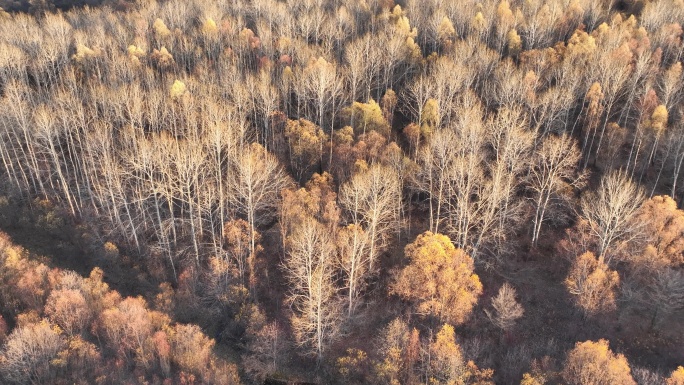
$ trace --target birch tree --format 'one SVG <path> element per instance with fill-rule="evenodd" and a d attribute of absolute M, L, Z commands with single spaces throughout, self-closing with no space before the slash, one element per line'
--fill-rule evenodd
<path fill-rule="evenodd" d="M 619 247 L 641 235 L 641 228 L 644 224 L 633 221 L 644 199 L 644 194 L 641 188 L 625 174 L 621 172 L 611 172 L 604 176 L 601 180 L 597 190 L 588 192 L 583 195 L 580 202 L 582 216 L 588 223 L 588 230 L 592 237 L 596 239 L 598 246 L 597 252 L 600 263 L 605 261 L 609 266 L 613 257 L 618 254 Z"/>
<path fill-rule="evenodd" d="M 528 177 L 529 187 L 533 194 L 532 203 L 535 211 L 533 220 L 532 241 L 533 246 L 537 244 L 543 225 L 555 216 L 563 215 L 562 208 L 571 202 L 573 189 L 582 187 L 585 174 L 576 170 L 582 156 L 576 145 L 575 140 L 565 135 L 559 137 L 555 136 L 550 136 L 543 142 L 541 147 L 536 151 L 534 165 L 530 170 Z"/>
<path fill-rule="evenodd" d="M 368 233 L 369 241 L 369 270 L 374 273 L 377 268 L 377 259 L 386 246 L 389 234 L 392 230 L 391 226 L 396 225 L 399 215 L 396 202 L 401 201 L 400 181 L 395 170 L 383 165 L 373 165 L 366 171 L 362 171 L 353 176 L 350 181 L 342 186 L 340 192 L 340 205 L 347 211 L 352 223 L 362 227 Z"/>
<path fill-rule="evenodd" d="M 306 353 L 316 357 L 318 362 L 322 361 L 324 353 L 339 334 L 341 310 L 337 293 L 338 290 L 334 283 L 335 273 L 335 251 L 332 236 L 328 230 L 313 218 L 308 218 L 298 225 L 288 240 L 287 256 L 283 268 L 289 283 L 288 301 L 292 307 L 291 325 L 299 346 L 303 348 Z"/>
<path fill-rule="evenodd" d="M 254 255 L 256 248 L 258 226 L 268 223 L 273 220 L 276 215 L 280 197 L 280 192 L 292 183 L 275 157 L 258 144 L 252 144 L 233 162 L 228 183 L 229 195 L 228 199 L 237 207 L 239 212 L 247 217 L 247 221 L 250 227 L 250 255 Z"/>

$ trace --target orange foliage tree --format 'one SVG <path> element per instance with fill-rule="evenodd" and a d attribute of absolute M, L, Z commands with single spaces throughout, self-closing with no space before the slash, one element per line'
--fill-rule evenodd
<path fill-rule="evenodd" d="M 602 261 L 597 259 L 595 255 L 589 251 L 576 258 L 571 268 L 569 275 L 565 281 L 565 285 L 569 292 L 575 297 L 575 301 L 578 307 L 587 315 L 593 315 L 600 312 L 611 310 L 615 308 L 615 299 L 616 295 L 615 290 L 619 282 L 619 277 L 617 272 L 608 269 L 608 266 Z"/>

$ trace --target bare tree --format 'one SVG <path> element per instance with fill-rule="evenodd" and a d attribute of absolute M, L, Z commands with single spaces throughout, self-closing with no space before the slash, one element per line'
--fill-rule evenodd
<path fill-rule="evenodd" d="M 250 254 L 254 255 L 256 250 L 257 230 L 258 225 L 269 223 L 276 215 L 281 191 L 291 183 L 277 159 L 258 144 L 254 144 L 246 148 L 239 158 L 234 160 L 231 169 L 231 175 L 229 181 L 229 198 L 242 214 L 246 215 L 250 228 Z"/>
<path fill-rule="evenodd" d="M 598 246 L 597 253 L 600 261 L 609 264 L 618 251 L 619 246 L 640 236 L 642 224 L 633 220 L 644 199 L 643 190 L 623 172 L 611 172 L 603 177 L 597 190 L 585 193 L 582 197 L 580 203 L 583 218 L 588 222 L 590 234 L 597 240 Z"/>
<path fill-rule="evenodd" d="M 43 384 L 52 380 L 55 372 L 54 368 L 51 368 L 51 361 L 56 358 L 58 353 L 65 346 L 65 340 L 60 334 L 59 329 L 56 329 L 46 321 L 18 327 L 10 334 L 0 356 L 2 360 L 0 370 L 8 380 L 22 384 Z"/>
<path fill-rule="evenodd" d="M 572 198 L 573 189 L 582 187 L 585 174 L 577 171 L 578 163 L 581 159 L 581 155 L 576 145 L 575 140 L 568 136 L 564 135 L 559 137 L 554 136 L 548 137 L 537 151 L 534 165 L 530 170 L 528 177 L 530 189 L 534 193 L 533 204 L 535 211 L 532 234 L 532 242 L 534 246 L 538 242 L 543 224 L 549 220 L 551 216 L 564 214 L 560 211 Z"/>
<path fill-rule="evenodd" d="M 516 291 L 509 283 L 504 283 L 498 292 L 497 296 L 492 298 L 491 303 L 493 311 L 485 310 L 488 317 L 493 324 L 505 332 L 507 332 L 513 328 L 517 320 L 522 317 L 524 313 L 524 308 L 516 301 Z"/>
<path fill-rule="evenodd" d="M 427 192 L 430 196 L 429 201 L 430 228 L 434 233 L 439 230 L 442 219 L 442 209 L 445 197 L 447 196 L 448 170 L 452 167 L 457 149 L 453 144 L 457 142 L 457 138 L 454 132 L 450 130 L 439 130 L 431 139 L 428 145 L 426 145 L 420 154 L 419 163 L 420 167 L 418 173 L 416 181 L 420 190 Z"/>
<path fill-rule="evenodd" d="M 337 239 L 339 259 L 339 263 L 341 268 L 344 273 L 344 288 L 347 292 L 347 316 L 352 317 L 359 305 L 369 272 L 370 255 L 368 234 L 358 225 L 352 224 L 340 230 Z"/>
<path fill-rule="evenodd" d="M 348 182 L 341 187 L 340 196 L 340 204 L 349 214 L 351 222 L 361 227 L 368 233 L 369 241 L 369 269 L 372 274 L 377 267 L 377 258 L 384 248 L 391 230 L 391 226 L 400 218 L 396 203 L 401 200 L 400 182 L 395 170 L 385 166 L 377 164 L 371 166 L 368 170 L 359 172 Z"/>
<path fill-rule="evenodd" d="M 343 88 L 342 78 L 337 72 L 337 67 L 334 63 L 330 63 L 321 57 L 312 61 L 304 68 L 300 79 L 305 94 L 303 97 L 310 109 L 309 119 L 316 121 L 319 126 L 330 131 L 333 126 L 337 112 L 342 103 L 341 99 Z"/>
<path fill-rule="evenodd" d="M 653 328 L 668 317 L 680 313 L 684 310 L 684 272 L 666 267 L 650 274 L 650 278 L 647 282 L 646 293 L 646 299 L 653 309 L 653 313 L 651 321 L 651 327 Z"/>
<path fill-rule="evenodd" d="M 331 342 L 335 340 L 339 333 L 341 310 L 334 281 L 335 273 L 335 251 L 332 235 L 326 228 L 313 218 L 308 218 L 298 225 L 288 240 L 288 252 L 283 267 L 290 285 L 288 299 L 292 307 L 293 313 L 291 320 L 294 333 L 299 345 L 304 348 L 306 352 L 316 357 L 320 364 L 326 350 Z"/>

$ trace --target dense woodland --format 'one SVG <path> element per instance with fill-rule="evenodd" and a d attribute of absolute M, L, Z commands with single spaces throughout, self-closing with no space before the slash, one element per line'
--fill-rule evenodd
<path fill-rule="evenodd" d="M 320 384 L 454 384 L 684 385 L 684 120 L 684 3 L 680 0 L 595 1 L 591 0 L 151 0 L 76 2 L 35 0 L 6 2 L 0 14 L 0 229 L 0 384 L 253 384 L 304 381 Z"/>

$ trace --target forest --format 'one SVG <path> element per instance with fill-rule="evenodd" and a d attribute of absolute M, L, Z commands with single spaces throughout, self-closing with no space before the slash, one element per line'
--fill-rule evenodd
<path fill-rule="evenodd" d="M 195 385 L 204 384 L 553 385 L 684 385 L 684 0 L 31 0 L 0 3 L 0 384 Z"/>

